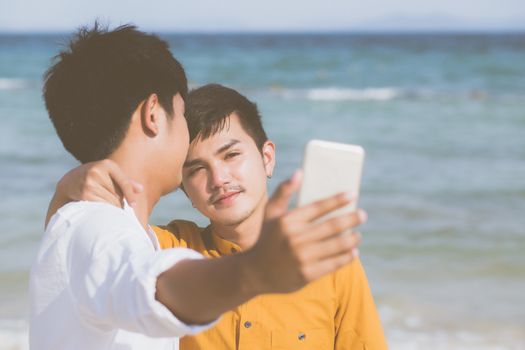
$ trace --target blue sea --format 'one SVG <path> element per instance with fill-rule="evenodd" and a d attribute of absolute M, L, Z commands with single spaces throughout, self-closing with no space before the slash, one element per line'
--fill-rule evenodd
<path fill-rule="evenodd" d="M 362 257 L 392 350 L 426 349 L 525 349 L 525 33 L 475 34 L 352 34 L 162 34 L 186 69 L 192 88 L 213 81 L 236 88 L 258 103 L 269 136 L 277 145 L 277 170 L 270 184 L 271 189 L 300 166 L 304 144 L 310 139 L 317 138 L 363 145 L 367 152 L 360 205 L 369 212 L 369 221 L 363 228 Z M 46 35 L 0 35 L 0 295 L 0 350 L 27 349 L 28 308 L 27 291 L 29 269 L 42 233 L 45 213 L 57 180 L 77 162 L 64 151 L 47 116 L 41 96 L 42 75 L 68 38 L 67 34 Z M 152 223 L 162 224 L 179 217 L 207 223 L 177 191 L 162 200 L 153 214 Z"/>

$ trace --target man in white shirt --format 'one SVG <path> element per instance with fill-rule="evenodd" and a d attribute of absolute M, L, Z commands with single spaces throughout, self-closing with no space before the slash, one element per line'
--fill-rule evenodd
<path fill-rule="evenodd" d="M 353 236 L 338 234 L 359 224 L 359 216 L 346 214 L 320 223 L 315 219 L 348 203 L 350 199 L 343 194 L 301 208 L 287 210 L 289 199 L 301 182 L 298 174 L 282 184 L 267 204 L 260 237 L 253 248 L 237 255 L 206 261 L 196 252 L 179 248 L 160 251 L 157 239 L 146 223 L 159 197 L 180 186 L 182 166 L 190 143 L 184 113 L 184 98 L 187 92 L 187 82 L 183 68 L 172 56 L 166 43 L 155 36 L 143 33 L 130 26 L 123 26 L 111 31 L 96 26 L 92 29 L 82 28 L 46 74 L 44 98 L 50 117 L 65 148 L 82 163 L 108 158 L 115 163 L 130 177 L 145 185 L 132 206 L 125 202 L 122 209 L 96 202 L 73 202 L 62 207 L 51 219 L 41 243 L 30 277 L 31 318 L 30 325 L 30 344 L 33 349 L 178 349 L 178 337 L 206 329 L 224 312 L 260 294 L 291 292 L 349 262 L 357 242 Z M 324 248 L 320 257 L 317 251 L 321 242 Z"/>

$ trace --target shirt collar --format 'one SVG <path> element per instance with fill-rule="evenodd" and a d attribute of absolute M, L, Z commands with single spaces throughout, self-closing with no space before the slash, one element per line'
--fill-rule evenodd
<path fill-rule="evenodd" d="M 227 240 L 212 232 L 212 231 L 209 225 L 206 229 L 210 232 L 215 247 L 221 255 L 231 255 L 241 251 L 243 250 L 237 244 Z"/>
<path fill-rule="evenodd" d="M 148 224 L 146 232 L 147 236 L 153 245 L 156 251 L 161 249 L 160 244 L 157 237 L 155 233 L 149 224 Z M 129 215 L 133 217 L 138 225 L 144 230 L 143 226 L 142 225 L 138 219 L 134 210 L 128 203 L 125 198 L 123 201 L 123 210 Z"/>

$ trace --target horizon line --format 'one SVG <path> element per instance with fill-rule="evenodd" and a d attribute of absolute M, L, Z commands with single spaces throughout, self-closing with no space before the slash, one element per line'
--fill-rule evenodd
<path fill-rule="evenodd" d="M 198 35 L 231 34 L 237 35 L 248 34 L 328 34 L 389 34 L 393 35 L 400 34 L 525 34 L 525 25 L 524 27 L 508 28 L 408 28 L 378 28 L 374 29 L 370 28 L 312 29 L 204 29 L 200 30 L 196 29 L 163 29 L 139 28 L 143 31 L 164 34 L 183 34 L 190 35 L 194 34 Z M 13 30 L 0 28 L 0 35 L 50 35 L 69 34 L 79 29 L 64 29 L 42 30 L 38 29 L 28 30 Z"/>

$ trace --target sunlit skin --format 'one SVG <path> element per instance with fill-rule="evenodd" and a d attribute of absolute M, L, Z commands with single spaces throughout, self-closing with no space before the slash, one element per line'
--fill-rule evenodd
<path fill-rule="evenodd" d="M 148 217 L 154 206 L 161 196 L 174 190 L 182 181 L 182 166 L 189 144 L 189 135 L 186 121 L 184 117 L 185 106 L 182 98 L 179 93 L 173 97 L 173 115 L 169 116 L 160 104 L 156 95 L 152 94 L 148 99 L 141 103 L 133 114 L 126 136 L 117 150 L 108 157 L 117 163 L 128 174 L 141 183 L 148 184 L 142 193 L 137 196 L 135 210 L 143 226 L 147 226 Z M 145 165 L 149 171 L 144 172 Z"/>
<path fill-rule="evenodd" d="M 176 151 L 172 153 L 171 166 L 174 171 L 175 176 L 170 184 L 161 195 L 164 195 L 179 187 L 182 181 L 182 168 L 183 160 L 186 156 L 189 145 L 189 134 L 186 119 L 184 116 L 185 106 L 184 101 L 178 93 L 173 99 L 174 100 L 173 107 L 173 116 L 167 119 L 168 123 L 167 132 L 165 137 L 171 139 L 171 149 L 176 150 Z"/>
<path fill-rule="evenodd" d="M 237 244 L 243 249 L 251 247 L 257 240 L 263 217 L 265 205 L 268 199 L 266 178 L 272 174 L 275 162 L 275 146 L 271 141 L 267 141 L 260 151 L 252 138 L 243 128 L 237 115 L 233 113 L 228 119 L 224 129 L 204 140 L 197 138 L 191 143 L 186 161 L 183 170 L 183 183 L 184 189 L 196 209 L 210 219 L 212 231 L 221 237 Z"/>

